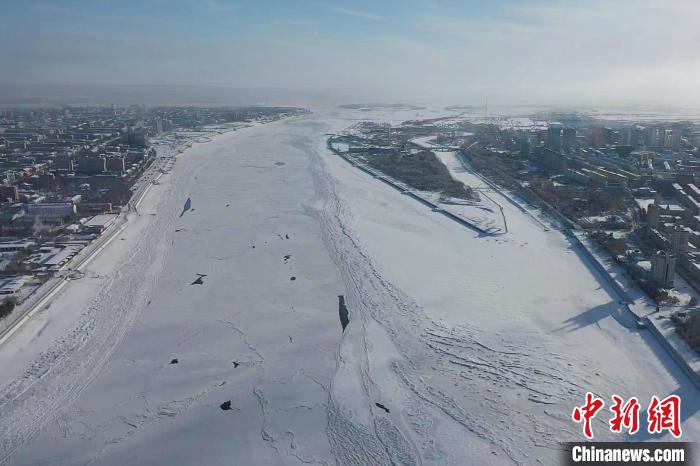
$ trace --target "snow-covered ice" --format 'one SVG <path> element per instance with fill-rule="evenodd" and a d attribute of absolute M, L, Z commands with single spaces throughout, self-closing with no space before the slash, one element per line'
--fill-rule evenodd
<path fill-rule="evenodd" d="M 613 292 L 558 230 L 548 228 L 533 212 L 523 212 L 462 167 L 450 152 L 439 155 L 454 177 L 483 190 L 503 209 L 509 232 L 498 236 L 479 236 L 346 163 L 326 149 L 326 136 L 354 124 L 359 112 L 336 110 L 241 129 L 192 146 L 149 192 L 121 234 L 89 265 L 90 274 L 69 286 L 0 348 L 0 460 L 23 464 L 553 464 L 562 441 L 581 439 L 580 428 L 570 420 L 571 411 L 588 390 L 608 399 L 613 392 L 646 400 L 652 395 L 682 395 L 685 438 L 700 436 L 697 392 L 649 333 L 636 328 Z M 362 112 L 362 119 L 394 121 L 439 115 L 439 111 Z M 345 295 L 351 322 L 342 332 L 337 295 Z M 602 415 L 594 428 L 599 439 L 612 439 Z"/>

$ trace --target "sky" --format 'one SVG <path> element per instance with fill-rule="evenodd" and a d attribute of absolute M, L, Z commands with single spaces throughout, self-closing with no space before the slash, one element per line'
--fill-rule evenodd
<path fill-rule="evenodd" d="M 358 0 L 354 1 L 276 0 L 61 0 L 0 0 L 0 85 L 65 84 L 158 85 L 218 86 L 249 89 L 268 88 L 327 93 L 349 99 L 415 102 L 438 101 L 459 104 L 480 104 L 487 98 L 493 104 L 586 104 L 643 103 L 700 106 L 700 0 L 486 0 Z"/>

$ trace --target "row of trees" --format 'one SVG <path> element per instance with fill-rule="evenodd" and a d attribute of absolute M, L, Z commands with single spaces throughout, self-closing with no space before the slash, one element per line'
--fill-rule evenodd
<path fill-rule="evenodd" d="M 414 154 L 405 154 L 395 153 L 367 156 L 366 161 L 373 167 L 397 180 L 401 181 L 418 190 L 438 192 L 446 196 L 467 199 L 478 199 L 477 194 L 470 188 L 453 178 L 446 167 L 436 156 L 433 152 L 425 150 Z"/>
<path fill-rule="evenodd" d="M 1 304 L 0 305 L 0 319 L 1 319 L 5 317 L 11 313 L 14 309 L 16 305 L 16 300 L 13 298 L 8 298 Z"/>
<path fill-rule="evenodd" d="M 678 312 L 672 315 L 672 319 L 678 331 L 684 338 L 696 351 L 700 352 L 700 313 L 688 311 L 689 312 Z"/>

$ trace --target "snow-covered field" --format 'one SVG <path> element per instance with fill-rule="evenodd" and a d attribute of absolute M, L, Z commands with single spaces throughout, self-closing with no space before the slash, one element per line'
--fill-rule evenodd
<path fill-rule="evenodd" d="M 684 438 L 700 437 L 700 404 L 696 390 L 647 331 L 637 330 L 613 294 L 558 231 L 549 229 L 492 191 L 487 192 L 503 208 L 509 233 L 483 238 L 349 165 L 325 149 L 326 133 L 339 132 L 360 118 L 395 122 L 437 115 L 438 111 L 358 112 L 337 110 L 241 129 L 193 146 L 150 190 L 122 233 L 90 265 L 86 278 L 76 281 L 0 348 L 0 459 L 12 464 L 404 464 L 556 464 L 561 441 L 581 439 L 580 428 L 570 420 L 571 410 L 589 390 L 609 400 L 612 393 L 648 400 L 652 394 L 683 396 Z M 446 155 L 443 160 L 456 178 L 486 190 L 485 184 Z M 351 322 L 343 333 L 338 314 L 338 295 L 345 294 Z M 610 439 L 605 415 L 593 427 L 599 439 Z"/>

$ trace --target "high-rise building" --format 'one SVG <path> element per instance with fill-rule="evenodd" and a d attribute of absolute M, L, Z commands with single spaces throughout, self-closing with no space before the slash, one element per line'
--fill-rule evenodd
<path fill-rule="evenodd" d="M 681 144 L 681 133 L 680 129 L 677 128 L 672 131 L 671 140 L 671 147 L 673 151 L 677 151 L 680 150 Z"/>
<path fill-rule="evenodd" d="M 672 148 L 673 140 L 673 131 L 669 129 L 667 129 L 662 132 L 663 142 L 663 147 L 666 148 Z"/>
<path fill-rule="evenodd" d="M 651 127 L 647 129 L 648 133 L 648 140 L 647 145 L 650 147 L 659 147 L 663 145 L 660 142 L 660 136 L 662 132 L 662 129 L 658 127 Z"/>
<path fill-rule="evenodd" d="M 609 142 L 609 129 L 602 126 L 597 126 L 592 129 L 590 135 L 590 142 L 593 147 L 605 147 Z M 626 138 L 622 139 L 625 140 Z"/>
<path fill-rule="evenodd" d="M 660 287 L 669 288 L 673 286 L 674 276 L 675 276 L 676 256 L 672 252 L 659 250 L 652 257 L 651 266 L 652 274 L 652 278 Z"/>
<path fill-rule="evenodd" d="M 548 172 L 553 173 L 566 173 L 568 168 L 566 156 L 560 152 L 562 151 L 557 151 L 550 149 L 544 149 L 542 158 L 544 165 Z"/>
<path fill-rule="evenodd" d="M 622 140 L 625 145 L 629 145 L 636 149 L 637 148 L 645 144 L 648 138 L 648 132 L 643 128 L 635 125 L 625 128 Z"/>
<path fill-rule="evenodd" d="M 565 151 L 569 152 L 575 147 L 576 143 L 576 128 L 563 128 L 563 147 Z"/>
<path fill-rule="evenodd" d="M 551 149 L 555 151 L 560 151 L 562 146 L 561 135 L 563 129 L 559 126 L 549 126 L 547 133 L 547 146 Z"/>
<path fill-rule="evenodd" d="M 521 141 L 520 150 L 520 155 L 525 158 L 530 158 L 532 155 L 532 143 L 529 137 L 525 136 Z"/>
<path fill-rule="evenodd" d="M 657 228 L 659 224 L 659 220 L 660 216 L 659 207 L 655 202 L 647 207 L 647 224 L 653 228 Z"/>
<path fill-rule="evenodd" d="M 690 233 L 687 228 L 676 225 L 668 234 L 668 238 L 671 245 L 671 251 L 676 254 L 686 253 L 688 249 L 688 244 Z"/>

